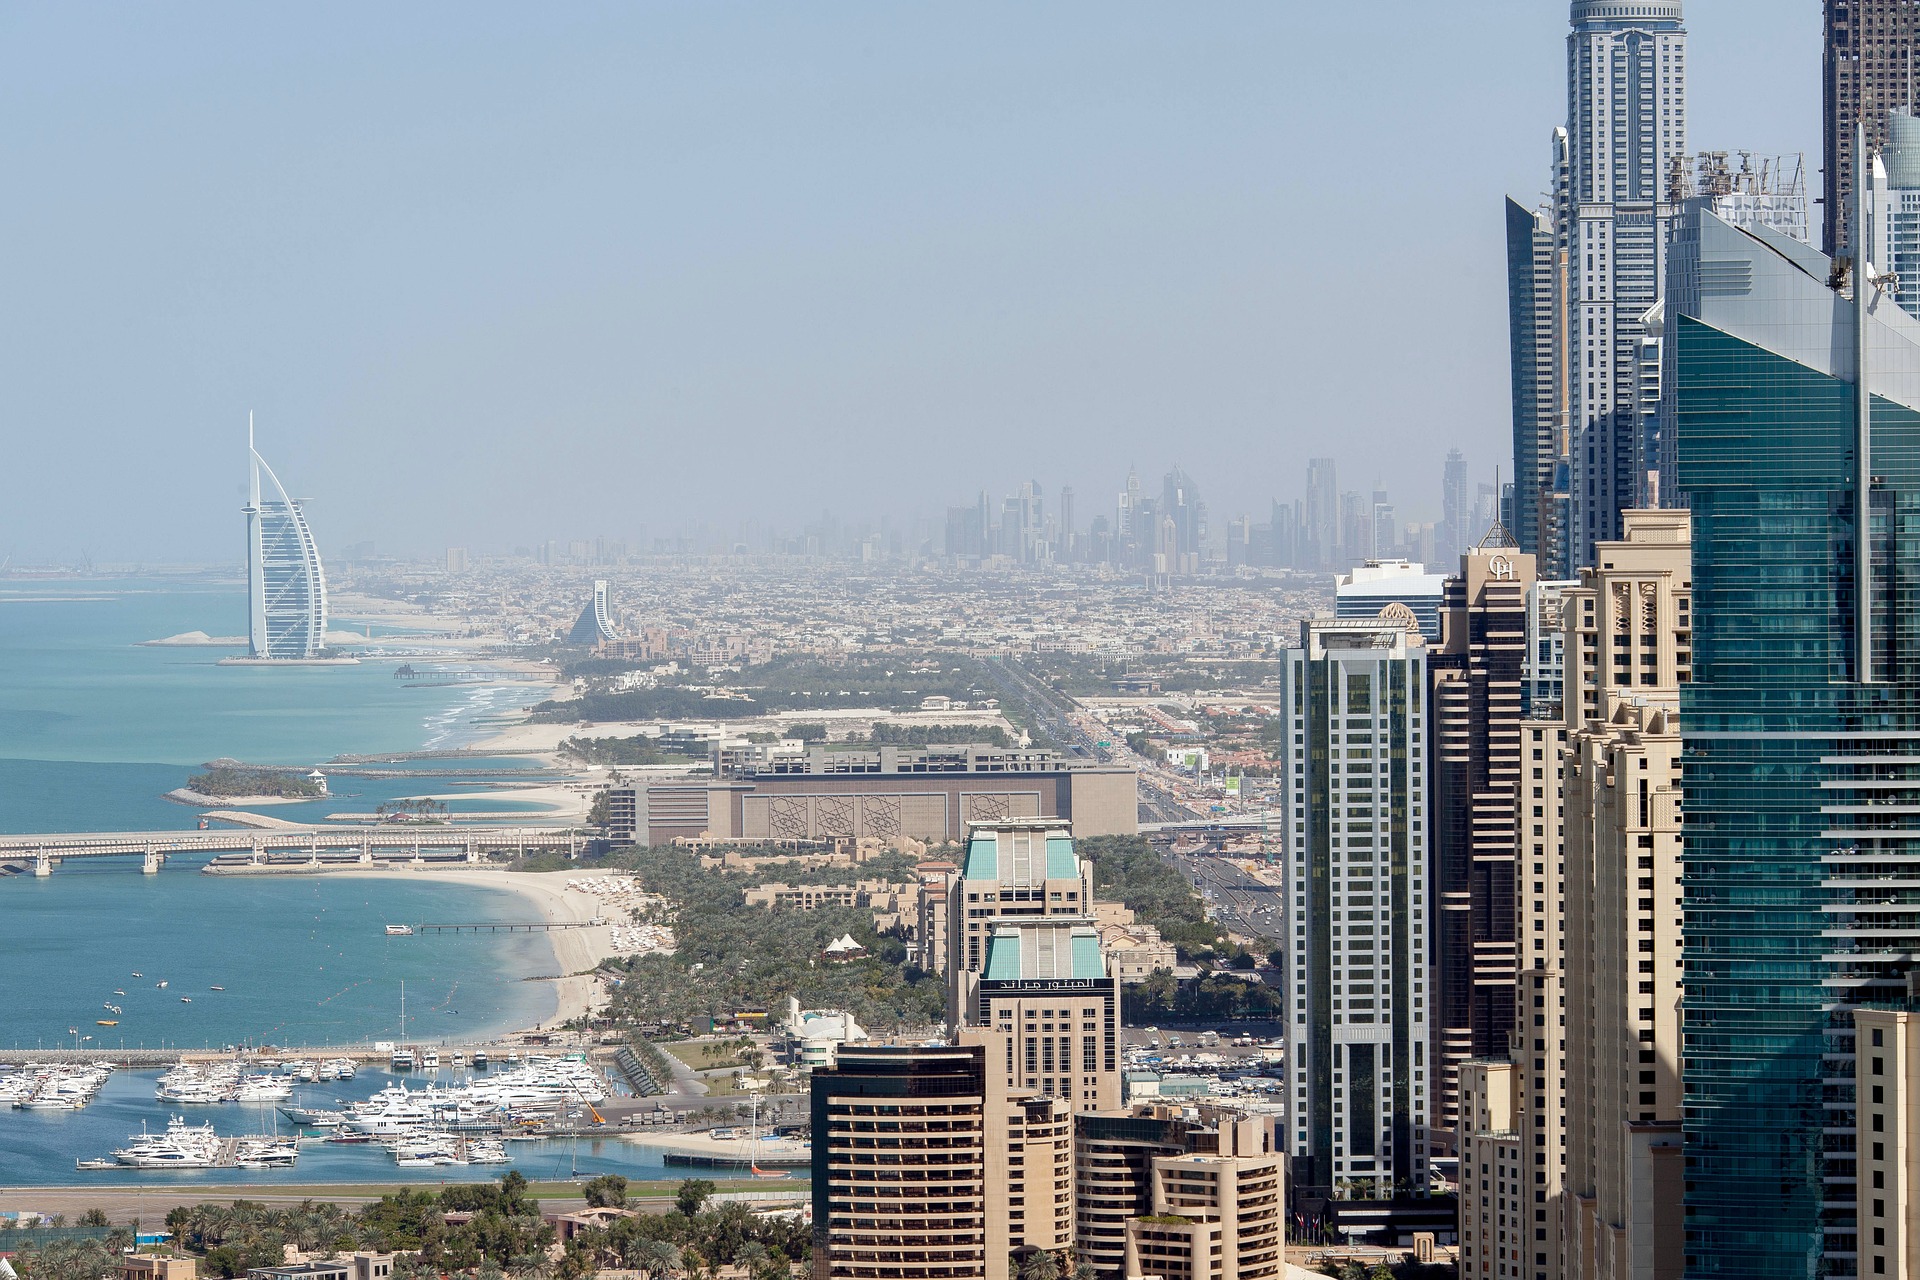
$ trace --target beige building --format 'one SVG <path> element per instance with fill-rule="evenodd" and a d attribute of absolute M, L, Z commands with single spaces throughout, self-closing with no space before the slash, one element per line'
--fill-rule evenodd
<path fill-rule="evenodd" d="M 1550 1251 L 1553 1243 L 1535 1238 L 1530 1162 L 1524 1159 L 1516 1074 L 1513 1064 L 1501 1059 L 1479 1059 L 1463 1064 L 1458 1076 L 1460 1109 L 1460 1215 L 1458 1241 L 1458 1273 L 1462 1280 L 1497 1279 L 1531 1275 L 1537 1267 L 1532 1258 Z"/>
<path fill-rule="evenodd" d="M 1066 827 L 1056 821 L 1008 821 L 973 827 L 960 872 L 950 887 L 949 965 L 950 1021 L 955 1026 L 993 1027 L 1007 1035 L 1005 1067 L 1009 1087 L 1060 1097 L 1076 1111 L 1109 1110 L 1121 1104 L 1119 984 L 1102 949 L 1091 904 L 1091 869 L 1079 859 Z"/>
<path fill-rule="evenodd" d="M 1133 834 L 1138 830 L 1137 774 L 1131 769 L 1077 764 L 1051 752 L 962 745 L 919 748 L 884 746 L 869 752 L 810 750 L 802 759 L 778 761 L 726 777 L 685 779 L 611 790 L 609 838 L 616 843 L 658 845 L 689 837 L 725 842 L 852 840 L 946 842 L 963 840 L 969 823 L 1050 817 L 1065 824 L 1074 836 Z"/>
<path fill-rule="evenodd" d="M 1165 1280 L 1264 1280 L 1283 1274 L 1286 1225 L 1283 1161 L 1271 1119 L 1208 1108 L 1170 1122 L 1168 1111 L 1148 1108 L 1129 1114 L 1081 1117 L 1076 1193 L 1101 1211 L 1081 1210 L 1081 1260 L 1112 1275 L 1112 1216 L 1131 1195 L 1134 1211 L 1119 1223 L 1119 1275 L 1164 1276 Z M 1121 1151 L 1130 1120 L 1151 1139 Z"/>
<path fill-rule="evenodd" d="M 1475 1063 L 1474 1086 L 1481 1100 L 1471 1162 L 1463 1145 L 1461 1196 L 1462 1274 L 1545 1280 L 1656 1280 L 1681 1274 L 1680 1038 L 1681 812 L 1678 686 L 1691 678 L 1690 529 L 1685 512 L 1628 511 L 1623 540 L 1597 544 L 1597 564 L 1561 596 L 1566 664 L 1563 720 L 1522 722 L 1522 776 L 1516 802 L 1515 937 L 1519 964 L 1507 1061 Z"/>
<path fill-rule="evenodd" d="M 1008 1280 L 1016 1251 L 1069 1249 L 1073 1238 L 1072 1114 L 1061 1100 L 1011 1091 L 996 1066 L 1004 1053 L 1003 1036 L 973 1028 L 947 1046 L 846 1046 L 832 1069 L 814 1072 L 812 1085 L 814 1280 Z"/>
<path fill-rule="evenodd" d="M 1568 737 L 1565 764 L 1566 1173 L 1563 1206 L 1564 1274 L 1577 1280 L 1680 1277 L 1683 1267 L 1681 1191 L 1682 800 L 1678 694 L 1691 673 L 1690 528 L 1685 511 L 1628 511 L 1623 541 L 1596 544 L 1597 563 L 1566 596 Z"/>
<path fill-rule="evenodd" d="M 1920 1161 L 1920 1034 L 1920 1015 L 1910 1010 L 1860 1008 L 1854 1013 L 1858 1260 L 1859 1276 L 1920 1277 Z"/>
<path fill-rule="evenodd" d="M 115 1258 L 113 1269 L 114 1280 L 197 1280 L 197 1261 L 194 1257 L 145 1254 L 131 1254 Z"/>

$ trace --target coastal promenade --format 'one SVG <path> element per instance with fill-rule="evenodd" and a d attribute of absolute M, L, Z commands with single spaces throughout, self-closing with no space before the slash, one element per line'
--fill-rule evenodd
<path fill-rule="evenodd" d="M 34 875 L 47 875 L 58 862 L 71 858 L 142 857 L 145 871 L 156 872 L 169 856 L 179 854 L 243 855 L 227 866 L 209 866 L 209 870 L 300 870 L 373 865 L 396 861 L 477 862 L 492 854 L 561 851 L 576 853 L 584 842 L 577 828 L 545 826 L 494 827 L 398 824 L 343 827 L 287 824 L 266 829 L 60 833 L 0 835 L 0 862 L 32 863 Z"/>

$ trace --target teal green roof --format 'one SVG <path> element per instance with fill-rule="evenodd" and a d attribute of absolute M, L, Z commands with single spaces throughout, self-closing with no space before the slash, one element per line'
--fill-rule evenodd
<path fill-rule="evenodd" d="M 1072 840 L 1066 837 L 1051 837 L 1046 840 L 1047 852 L 1047 878 L 1051 880 L 1077 878 L 1079 873 Z"/>
<path fill-rule="evenodd" d="M 1077 936 L 1073 939 L 1072 978 L 1098 978 L 1106 976 L 1097 936 Z"/>
<path fill-rule="evenodd" d="M 1087 926 L 1073 926 L 1070 936 L 1062 937 L 1066 929 L 1037 925 L 1004 929 L 989 937 L 982 977 L 987 980 L 1101 979 L 1107 975 L 1097 935 Z"/>
<path fill-rule="evenodd" d="M 993 835 L 975 835 L 969 844 L 963 878 L 970 880 L 997 880 L 997 842 Z"/>
<path fill-rule="evenodd" d="M 989 942 L 984 974 L 986 980 L 1018 980 L 1024 976 L 1023 971 L 1020 940 L 1017 935 L 992 937 Z"/>

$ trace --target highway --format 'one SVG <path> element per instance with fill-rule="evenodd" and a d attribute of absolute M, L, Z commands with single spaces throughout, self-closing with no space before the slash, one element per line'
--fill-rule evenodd
<path fill-rule="evenodd" d="M 1278 940 L 1284 935 L 1283 898 L 1281 890 L 1260 880 L 1230 861 L 1201 854 L 1171 854 L 1171 858 L 1205 899 L 1209 916 L 1231 932 L 1245 937 Z"/>

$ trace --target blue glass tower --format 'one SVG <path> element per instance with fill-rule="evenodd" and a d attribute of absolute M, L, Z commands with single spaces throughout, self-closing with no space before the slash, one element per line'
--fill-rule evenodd
<path fill-rule="evenodd" d="M 1741 230 L 1691 205 L 1677 221 L 1668 305 L 1676 351 L 1677 479 L 1693 514 L 1694 683 L 1681 687 L 1685 750 L 1684 1031 L 1687 1277 L 1802 1277 L 1857 1274 L 1856 1192 L 1877 1170 L 1856 1166 L 1852 1079 L 1852 1009 L 1898 995 L 1920 955 L 1920 636 L 1907 640 L 1920 613 L 1920 325 L 1896 308 L 1867 270 L 1866 296 L 1856 305 L 1851 274 L 1803 244 L 1763 227 Z M 1867 574 L 1861 575 L 1859 511 L 1870 511 Z"/>

